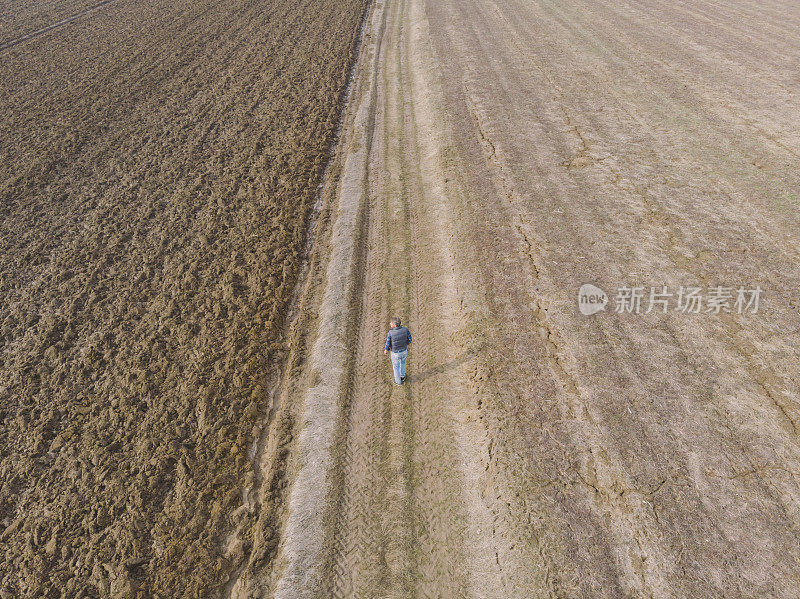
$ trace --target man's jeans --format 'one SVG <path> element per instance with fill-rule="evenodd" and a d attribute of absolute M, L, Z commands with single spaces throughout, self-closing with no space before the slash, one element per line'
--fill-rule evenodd
<path fill-rule="evenodd" d="M 394 382 L 399 385 L 401 382 L 401 377 L 405 377 L 406 373 L 406 365 L 407 349 L 400 352 L 390 352 L 390 355 L 394 373 Z"/>

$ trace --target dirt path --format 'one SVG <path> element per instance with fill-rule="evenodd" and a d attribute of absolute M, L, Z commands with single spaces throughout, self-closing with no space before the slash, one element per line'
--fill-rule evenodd
<path fill-rule="evenodd" d="M 298 393 L 302 424 L 276 582 L 277 597 L 791 597 L 796 592 L 800 559 L 798 404 L 800 320 L 795 292 L 800 282 L 798 202 L 800 84 L 795 73 L 800 47 L 791 31 L 800 14 L 741 0 L 723 4 L 638 2 L 398 0 L 375 2 L 342 140 L 330 222 L 317 273 L 320 329 Z M 721 287 L 764 289 L 759 312 L 686 314 L 673 308 L 636 314 L 613 312 L 618 287 Z M 391 315 L 401 315 L 413 332 L 408 385 L 394 388 L 381 344 Z M 586 317 L 578 310 L 577 293 L 583 282 L 603 287 L 612 300 L 605 312 Z"/>

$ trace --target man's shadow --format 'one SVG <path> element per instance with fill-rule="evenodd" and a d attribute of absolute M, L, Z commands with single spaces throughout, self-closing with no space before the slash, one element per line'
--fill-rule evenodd
<path fill-rule="evenodd" d="M 456 368 L 469 361 L 481 352 L 486 344 L 480 344 L 479 346 L 470 349 L 460 356 L 443 364 L 438 365 L 416 374 L 408 373 L 407 382 L 410 383 L 421 382 L 431 377 L 447 372 Z"/>

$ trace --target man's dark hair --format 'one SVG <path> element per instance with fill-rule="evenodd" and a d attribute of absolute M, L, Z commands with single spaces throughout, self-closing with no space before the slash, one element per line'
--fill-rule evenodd
<path fill-rule="evenodd" d="M 391 323 L 395 325 L 395 327 L 399 327 L 401 324 L 401 319 L 397 317 L 392 317 L 390 321 Z"/>

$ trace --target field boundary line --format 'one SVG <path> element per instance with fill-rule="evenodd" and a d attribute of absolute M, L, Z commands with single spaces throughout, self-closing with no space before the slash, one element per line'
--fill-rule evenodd
<path fill-rule="evenodd" d="M 345 119 L 342 132 L 343 166 L 338 188 L 338 204 L 331 234 L 331 245 L 324 292 L 319 311 L 319 321 L 324 324 L 318 332 L 309 357 L 309 377 L 316 384 L 308 389 L 303 397 L 302 422 L 298 440 L 298 471 L 289 495 L 287 520 L 281 559 L 286 564 L 275 590 L 276 599 L 315 596 L 323 581 L 324 554 L 327 544 L 326 507 L 329 503 L 332 485 L 329 473 L 334 464 L 332 452 L 341 410 L 339 399 L 352 363 L 348 352 L 351 288 L 355 277 L 360 228 L 364 207 L 368 201 L 364 183 L 367 171 L 371 133 L 368 126 L 375 108 L 374 94 L 378 54 L 379 31 L 378 26 L 386 2 L 380 1 L 374 3 L 369 16 L 370 21 L 359 54 L 358 61 L 369 58 L 354 82 L 352 98 L 358 102 L 346 109 L 353 117 Z"/>
<path fill-rule="evenodd" d="M 332 190 L 339 178 L 342 134 L 358 72 L 360 52 L 371 7 L 369 0 L 363 7 L 350 47 L 350 58 L 347 76 L 339 96 L 336 125 L 330 135 L 324 168 L 316 193 L 316 199 L 306 225 L 306 240 L 298 275 L 287 311 L 283 337 L 289 343 L 289 350 L 269 391 L 270 400 L 267 417 L 258 425 L 259 433 L 250 450 L 251 458 L 256 474 L 254 484 L 245 489 L 245 503 L 270 512 L 267 526 L 274 531 L 275 539 L 282 540 L 288 490 L 278 493 L 270 505 L 263 505 L 264 486 L 278 475 L 291 488 L 293 449 L 285 456 L 285 446 L 294 444 L 293 423 L 288 431 L 281 429 L 280 416 L 288 414 L 291 423 L 298 419 L 288 400 L 301 391 L 305 375 L 302 363 L 308 351 L 309 338 L 314 338 L 316 315 L 311 316 L 305 311 L 315 312 L 319 303 L 319 286 L 314 276 L 322 273 L 326 263 L 326 249 L 331 234 L 330 213 L 337 208 L 330 203 L 335 194 Z M 239 598 L 254 588 L 265 591 L 271 584 L 280 568 L 277 556 L 255 576 L 253 572 L 253 561 L 258 552 L 256 543 L 248 553 L 247 557 L 224 587 L 223 597 Z M 230 544 L 242 531 L 234 529 L 225 543 Z M 260 524 L 260 520 L 254 527 L 258 536 Z"/>
<path fill-rule="evenodd" d="M 7 41 L 0 42 L 0 52 L 2 52 L 32 39 L 39 37 L 53 30 L 89 15 L 97 11 L 107 5 L 115 2 L 118 0 L 104 0 L 97 4 L 56 22 L 44 27 Z"/>

